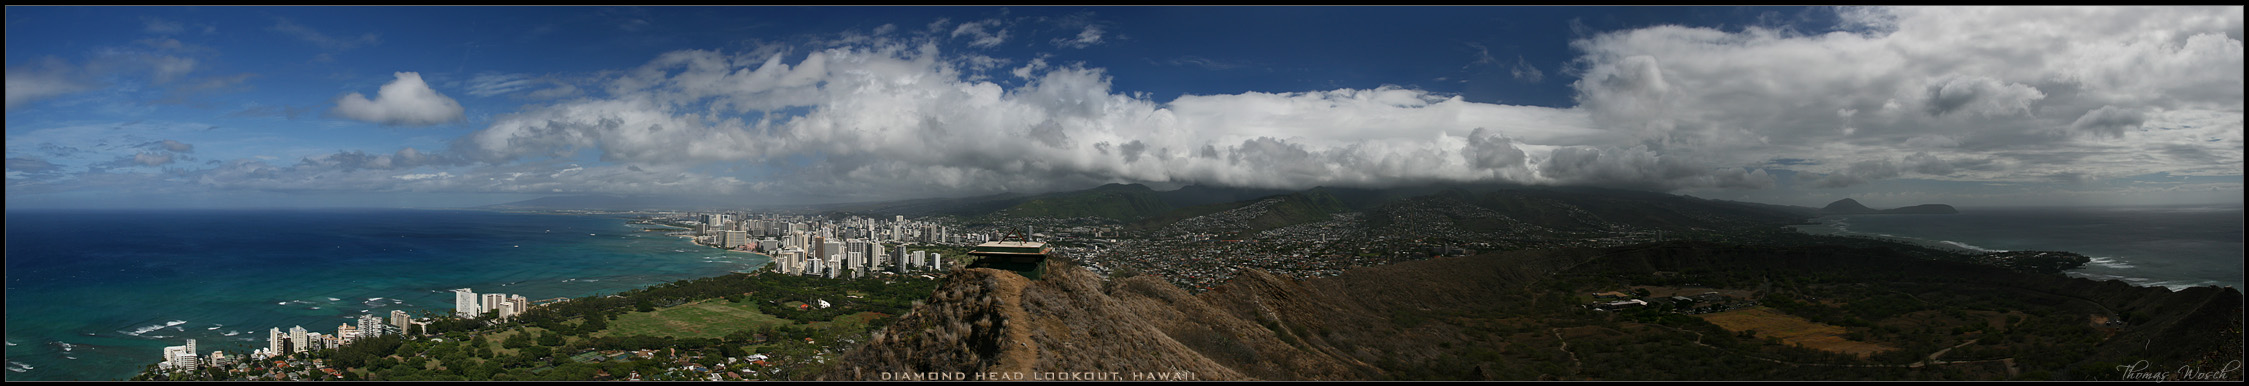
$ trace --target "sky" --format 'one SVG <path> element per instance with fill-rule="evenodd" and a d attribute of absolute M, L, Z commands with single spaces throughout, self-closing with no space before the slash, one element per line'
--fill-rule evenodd
<path fill-rule="evenodd" d="M 561 195 L 716 196 L 754 204 L 847 202 L 1075 190 L 1111 183 L 1301 189 L 1483 182 L 1606 187 L 1813 207 L 1848 196 L 1876 208 L 1935 203 L 1971 206 L 2241 204 L 2243 193 L 2243 7 L 143 7 L 9 7 L 6 14 L 6 208 L 459 207 Z"/>

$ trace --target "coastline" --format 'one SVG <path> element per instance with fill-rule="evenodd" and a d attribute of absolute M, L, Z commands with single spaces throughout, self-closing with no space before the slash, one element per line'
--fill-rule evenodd
<path fill-rule="evenodd" d="M 250 221 L 262 224 L 210 233 L 178 232 L 198 245 L 120 245 L 69 236 L 75 228 L 106 227 L 119 222 L 110 217 L 145 217 L 139 212 L 96 213 L 66 212 L 54 215 L 85 218 L 58 223 L 58 230 L 11 229 L 9 238 L 50 239 L 46 242 L 11 243 L 11 261 L 9 355 L 10 380 L 86 380 L 125 379 L 159 358 L 162 348 L 198 338 L 202 351 L 228 351 L 230 357 L 264 346 L 266 328 L 299 325 L 325 334 L 349 317 L 399 310 L 451 309 L 451 297 L 442 289 L 466 287 L 538 298 L 577 297 L 619 293 L 668 282 L 757 270 L 771 263 L 769 255 L 714 254 L 655 241 L 664 235 L 632 231 L 629 218 L 583 213 L 538 213 L 445 209 L 406 209 L 375 211 L 221 211 L 179 212 L 137 227 L 211 229 L 210 224 Z M 577 215 L 585 221 L 515 217 L 528 214 Z M 271 264 L 263 261 L 297 261 L 309 251 L 319 264 Z M 172 258 L 137 258 L 109 263 L 110 256 L 147 256 Z M 198 261 L 189 267 L 173 261 Z"/>
<path fill-rule="evenodd" d="M 2223 220 L 2228 213 L 2240 214 L 2240 207 L 2216 206 L 2149 206 L 2133 207 L 2050 208 L 2039 207 L 1970 208 L 1960 214 L 1917 216 L 1881 215 L 1822 215 L 1788 228 L 1806 234 L 1874 238 L 1966 254 L 1980 254 L 2029 251 L 2066 251 L 2088 257 L 2086 264 L 2061 272 L 2067 276 L 2101 281 L 2118 280 L 2138 287 L 2160 287 L 2175 291 L 2202 286 L 2241 288 L 2240 270 L 2223 266 L 2230 263 L 2238 267 L 2241 241 L 2238 231 L 2225 236 L 2223 226 L 2214 235 L 2198 223 L 2179 219 L 2182 213 Z M 2240 217 L 2232 217 L 2232 226 L 2238 227 Z M 2222 271 L 2230 271 L 2235 275 L 2227 278 Z"/>

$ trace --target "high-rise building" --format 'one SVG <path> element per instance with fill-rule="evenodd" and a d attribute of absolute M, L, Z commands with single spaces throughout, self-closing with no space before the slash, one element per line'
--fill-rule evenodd
<path fill-rule="evenodd" d="M 465 318 L 472 318 L 482 313 L 478 303 L 479 299 L 476 294 L 468 288 L 463 288 L 454 290 L 456 297 L 456 314 Z"/>
<path fill-rule="evenodd" d="M 291 353 L 299 353 L 307 351 L 312 342 L 308 337 L 308 332 L 301 326 L 293 326 L 290 330 L 290 341 L 293 347 Z"/>
<path fill-rule="evenodd" d="M 382 319 L 370 314 L 363 314 L 356 319 L 356 326 L 357 336 L 352 336 L 353 339 L 366 338 L 380 336 L 386 334 L 386 327 Z"/>
<path fill-rule="evenodd" d="M 723 239 L 720 244 L 724 248 L 735 248 L 747 244 L 747 233 L 743 231 L 733 230 L 723 232 Z"/>
<path fill-rule="evenodd" d="M 286 341 L 288 337 L 283 335 L 279 327 L 269 328 L 269 342 L 267 352 L 277 355 L 287 353 Z"/>
<path fill-rule="evenodd" d="M 510 295 L 509 300 L 514 303 L 514 314 L 520 315 L 528 311 L 531 305 L 531 301 L 526 296 L 518 295 Z"/>
<path fill-rule="evenodd" d="M 410 318 L 406 312 L 402 310 L 392 310 L 389 315 L 389 321 L 391 326 L 400 333 L 407 331 L 407 327 L 410 322 Z"/>
<path fill-rule="evenodd" d="M 807 248 L 815 258 L 825 259 L 828 255 L 832 253 L 827 246 L 829 244 L 824 237 L 813 235 L 808 237 L 809 241 Z"/>
<path fill-rule="evenodd" d="M 853 278 L 859 278 L 867 271 L 867 267 L 865 263 L 865 257 L 859 252 L 846 252 L 846 262 L 845 266 L 852 270 L 851 274 Z"/>
<path fill-rule="evenodd" d="M 479 316 L 488 312 L 498 312 L 502 307 L 501 303 L 506 302 L 508 298 L 507 294 L 493 293 L 487 293 L 485 294 L 480 294 L 480 309 L 478 313 Z"/>
<path fill-rule="evenodd" d="M 497 317 L 503 320 L 512 319 L 516 314 L 518 309 L 514 301 L 502 301 L 496 309 L 498 310 Z"/>
<path fill-rule="evenodd" d="M 359 330 L 351 324 L 346 323 L 339 326 L 336 336 L 341 340 L 348 342 L 354 341 L 358 338 Z"/>
<path fill-rule="evenodd" d="M 163 349 L 164 355 L 164 360 L 159 367 L 169 370 L 190 370 L 199 366 L 195 352 L 195 344 L 191 338 L 186 346 L 168 346 Z"/>
<path fill-rule="evenodd" d="M 881 269 L 894 263 L 888 259 L 882 244 L 878 242 L 870 242 L 867 253 L 864 255 L 871 260 L 871 264 L 870 269 Z"/>

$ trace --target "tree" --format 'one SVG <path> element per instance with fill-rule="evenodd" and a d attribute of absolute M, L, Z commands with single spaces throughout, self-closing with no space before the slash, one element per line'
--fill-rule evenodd
<path fill-rule="evenodd" d="M 559 334 L 552 332 L 540 334 L 537 340 L 538 346 L 557 347 L 564 345 L 564 340 Z"/>
<path fill-rule="evenodd" d="M 598 315 L 594 315 L 587 318 L 585 322 L 580 325 L 580 334 L 589 334 L 607 329 L 607 318 Z"/>
<path fill-rule="evenodd" d="M 648 300 L 643 299 L 635 304 L 636 310 L 640 312 L 653 312 L 655 308 L 652 302 Z"/>
<path fill-rule="evenodd" d="M 532 339 L 528 336 L 530 332 L 520 332 L 502 341 L 502 346 L 506 348 L 519 349 L 527 347 L 532 344 Z"/>

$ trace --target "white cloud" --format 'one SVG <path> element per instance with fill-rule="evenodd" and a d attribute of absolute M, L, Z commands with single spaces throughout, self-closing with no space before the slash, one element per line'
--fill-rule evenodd
<path fill-rule="evenodd" d="M 1001 26 L 1002 22 L 997 19 L 988 19 L 981 21 L 964 23 L 956 27 L 951 33 L 952 37 L 968 36 L 970 40 L 969 45 L 973 47 L 991 47 L 1004 43 L 1010 35 L 1005 27 Z M 987 31 L 988 28 L 996 31 Z"/>
<path fill-rule="evenodd" d="M 205 185 L 257 189 L 329 188 L 434 191 L 664 193 L 789 192 L 844 200 L 1072 189 L 1108 182 L 1171 182 L 1253 187 L 1372 186 L 1445 181 L 1499 181 L 1693 191 L 1770 189 L 1783 174 L 1807 189 L 1864 189 L 1890 179 L 2048 183 L 2152 174 L 2240 176 L 2242 157 L 2240 8 L 2164 8 L 2084 11 L 2048 8 L 1841 9 L 1851 32 L 1811 35 L 1753 27 L 1736 32 L 1668 25 L 1587 36 L 1573 44 L 1584 55 L 1568 65 L 1580 105 L 1569 109 L 1489 104 L 1404 87 L 1184 96 L 1165 101 L 1113 90 L 1108 71 L 1035 58 L 1013 69 L 1003 59 L 939 49 L 942 42 L 979 48 L 1005 43 L 1007 31 L 998 19 L 953 25 L 941 20 L 911 38 L 881 34 L 826 43 L 790 62 L 790 48 L 742 53 L 691 50 L 666 53 L 639 67 L 529 93 L 585 96 L 502 116 L 441 151 L 386 154 L 343 152 L 304 159 L 285 168 L 245 159 L 195 175 Z M 459 120 L 459 106 L 403 72 L 371 102 L 355 94 L 338 101 L 338 115 L 354 105 L 371 121 L 404 124 Z M 521 75 L 495 75 L 470 81 L 471 95 L 487 96 L 533 89 Z M 1007 69 L 1022 85 L 1008 87 L 981 78 L 990 69 Z M 1519 57 L 1511 73 L 1528 81 L 1545 75 Z M 1167 64 L 1213 66 L 1216 62 L 1190 56 Z M 599 156 L 600 164 L 576 166 L 585 151 Z"/>
<path fill-rule="evenodd" d="M 184 31 L 185 27 L 182 23 L 155 18 L 144 17 L 144 31 L 156 34 L 176 34 Z"/>
<path fill-rule="evenodd" d="M 2161 129 L 2153 112 L 2195 115 L 2202 126 L 2240 127 L 2242 104 L 2241 7 L 2142 7 L 1945 7 L 1937 8 L 1840 8 L 1849 32 L 1808 35 L 1751 27 L 1738 32 L 1669 26 L 1612 32 L 1577 41 L 1583 74 L 1576 84 L 1580 108 L 1591 114 L 1595 126 L 1629 132 L 1653 153 L 1701 158 L 1718 165 L 1751 165 L 1778 157 L 1817 161 L 1789 168 L 1812 174 L 1817 186 L 1851 186 L 1878 179 L 1904 177 L 1957 180 L 2036 181 L 2049 175 L 2120 176 L 2207 169 L 2230 162 L 2238 172 L 2238 142 L 2188 140 L 2185 131 Z M 1972 160 L 1977 166 L 1945 172 L 1933 164 L 1899 164 L 1908 159 Z M 2142 156 L 2169 150 L 2188 155 L 2175 159 Z"/>
<path fill-rule="evenodd" d="M 449 172 L 440 172 L 438 173 L 421 173 L 397 175 L 392 177 L 404 181 L 411 181 L 431 179 L 440 179 L 453 177 Z"/>
<path fill-rule="evenodd" d="M 363 46 L 377 45 L 382 42 L 378 34 L 368 33 L 355 37 L 335 37 L 296 23 L 286 18 L 280 18 L 270 29 L 314 44 L 324 49 L 332 51 L 342 51 L 354 49 Z"/>
<path fill-rule="evenodd" d="M 510 93 L 526 89 L 542 83 L 526 74 L 513 74 L 483 73 L 472 77 L 469 81 L 469 94 L 482 97 Z"/>
<path fill-rule="evenodd" d="M 1070 38 L 1057 38 L 1052 41 L 1058 47 L 1076 48 L 1080 49 L 1085 48 L 1103 43 L 1103 37 L 1105 32 L 1102 26 L 1098 25 L 1087 25 L 1081 32 L 1074 37 Z"/>
<path fill-rule="evenodd" d="M 962 75 L 976 66 L 972 54 L 945 61 L 933 45 L 877 44 L 817 51 L 791 66 L 773 55 L 762 59 L 704 51 L 674 51 L 612 81 L 608 98 L 580 100 L 507 117 L 459 141 L 455 149 L 491 164 L 567 157 L 580 151 L 598 151 L 604 161 L 629 165 L 682 167 L 734 163 L 774 169 L 775 177 L 751 187 L 776 192 L 839 195 L 951 194 L 1064 189 L 1105 182 L 1190 182 L 1238 186 L 1305 188 L 1322 185 L 1370 186 L 1422 181 L 1598 182 L 1663 188 L 1688 186 L 1747 187 L 1771 184 L 1762 173 L 1655 157 L 1582 159 L 1583 169 L 1537 167 L 1560 145 L 1626 155 L 1632 138 L 1596 129 L 1582 112 L 1548 108 L 1483 104 L 1406 88 L 1346 89 L 1314 92 L 1187 96 L 1165 103 L 1114 93 L 1104 70 L 1075 67 L 1047 67 L 1041 59 L 1012 72 L 1030 81 L 1011 89 Z M 1654 182 L 1622 181 L 1576 175 L 1631 166 L 1640 161 L 1681 170 L 1647 176 Z M 724 113 L 736 110 L 760 113 L 741 117 Z"/>
<path fill-rule="evenodd" d="M 455 101 L 433 90 L 414 72 L 400 72 L 394 74 L 397 79 L 380 87 L 376 99 L 370 100 L 358 93 L 352 93 L 337 100 L 337 105 L 331 112 L 345 118 L 388 125 L 429 125 L 457 121 L 463 119 L 463 108 Z"/>
<path fill-rule="evenodd" d="M 74 79 L 71 66 L 56 58 L 48 57 L 24 66 L 8 67 L 5 71 L 5 109 L 12 110 L 27 102 L 88 90 L 92 87 Z"/>
<path fill-rule="evenodd" d="M 148 166 L 158 166 L 170 163 L 174 161 L 174 155 L 162 153 L 137 153 L 132 157 L 132 161 L 136 163 Z"/>
<path fill-rule="evenodd" d="M 1518 55 L 1518 63 L 1510 69 L 1510 74 L 1517 79 L 1532 83 L 1538 83 L 1543 80 L 1545 76 L 1543 72 L 1530 64 L 1523 58 Z"/>

